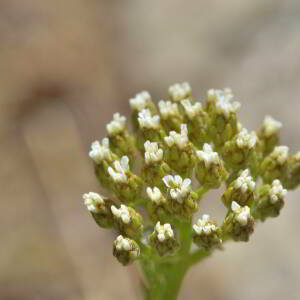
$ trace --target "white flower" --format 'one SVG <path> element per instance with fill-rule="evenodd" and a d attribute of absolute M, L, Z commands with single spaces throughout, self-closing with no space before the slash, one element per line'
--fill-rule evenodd
<path fill-rule="evenodd" d="M 135 95 L 135 97 L 130 99 L 129 102 L 132 109 L 135 110 L 140 111 L 144 109 L 151 100 L 151 97 L 149 93 L 150 92 L 144 91 L 141 92 Z"/>
<path fill-rule="evenodd" d="M 277 133 L 282 127 L 282 123 L 276 120 L 270 116 L 266 116 L 264 120 L 263 127 L 264 133 L 266 137 L 269 137 Z"/>
<path fill-rule="evenodd" d="M 196 151 L 196 154 L 198 158 L 200 161 L 204 161 L 205 167 L 208 168 L 213 164 L 218 164 L 220 163 L 220 159 L 218 154 L 217 152 L 213 152 L 212 146 L 209 144 L 205 143 L 203 147 L 203 151 Z"/>
<path fill-rule="evenodd" d="M 109 160 L 111 160 L 112 156 L 111 157 L 111 152 L 109 148 L 109 139 L 107 138 L 103 138 L 102 141 L 102 146 L 99 141 L 96 141 L 91 144 L 91 149 L 89 153 L 89 157 L 96 163 L 100 163 L 102 161 L 106 159 Z"/>
<path fill-rule="evenodd" d="M 115 135 L 120 133 L 124 130 L 126 121 L 126 117 L 125 116 L 121 116 L 120 113 L 115 113 L 113 116 L 113 120 L 109 123 L 106 126 L 107 130 L 109 135 Z"/>
<path fill-rule="evenodd" d="M 233 98 L 233 95 L 231 89 L 227 88 L 223 90 L 219 90 L 211 89 L 208 92 L 208 101 L 211 102 L 215 102 L 217 112 L 222 114 L 227 118 L 229 117 L 230 113 L 233 113 L 238 111 L 240 107 L 240 103 L 236 101 L 232 102 Z"/>
<path fill-rule="evenodd" d="M 177 83 L 171 86 L 170 86 L 168 91 L 173 101 L 179 101 L 184 99 L 191 95 L 191 87 L 189 83 L 185 82 L 181 83 L 182 84 Z"/>
<path fill-rule="evenodd" d="M 111 211 L 114 216 L 119 219 L 121 219 L 124 224 L 129 224 L 131 220 L 130 214 L 127 206 L 122 204 L 121 205 L 119 209 L 113 205 L 111 207 Z"/>
<path fill-rule="evenodd" d="M 156 203 L 158 205 L 165 202 L 165 198 L 162 195 L 161 190 L 160 192 L 159 188 L 155 187 L 152 189 L 151 187 L 147 187 L 146 191 L 149 198 L 150 198 L 152 202 Z"/>
<path fill-rule="evenodd" d="M 132 250 L 132 246 L 128 239 L 123 237 L 124 236 L 120 235 L 116 238 L 115 245 L 116 249 L 120 251 L 128 251 Z"/>
<path fill-rule="evenodd" d="M 257 141 L 257 137 L 255 132 L 253 131 L 249 134 L 247 129 L 245 128 L 243 128 L 238 134 L 236 142 L 238 147 L 241 148 L 246 148 L 251 149 L 255 147 Z"/>
<path fill-rule="evenodd" d="M 115 182 L 125 182 L 127 181 L 127 177 L 126 172 L 130 171 L 129 170 L 129 159 L 127 156 L 123 156 L 120 161 L 114 161 L 114 169 L 111 167 L 108 168 L 108 172 L 109 174 Z"/>
<path fill-rule="evenodd" d="M 170 147 L 172 147 L 175 143 L 178 147 L 178 148 L 182 149 L 187 145 L 189 141 L 188 136 L 188 132 L 187 125 L 185 124 L 181 124 L 181 131 L 182 132 L 178 133 L 174 131 L 170 131 L 168 136 L 164 138 L 165 143 Z"/>
<path fill-rule="evenodd" d="M 272 186 L 270 190 L 269 191 L 270 202 L 273 204 L 275 204 L 279 199 L 283 199 L 287 193 L 287 190 L 283 188 L 280 181 L 276 179 L 272 182 Z"/>
<path fill-rule="evenodd" d="M 104 200 L 102 196 L 97 193 L 91 192 L 87 193 L 86 193 L 83 195 L 84 203 L 89 211 L 92 212 L 97 213 L 101 210 L 100 207 L 100 206 L 104 204 Z"/>
<path fill-rule="evenodd" d="M 282 165 L 287 161 L 289 152 L 289 148 L 286 146 L 276 146 L 273 151 L 270 155 L 273 159 L 277 160 L 277 162 L 281 165 Z"/>
<path fill-rule="evenodd" d="M 231 205 L 231 208 L 232 210 L 235 214 L 235 218 L 240 225 L 243 226 L 247 225 L 249 219 L 251 218 L 250 209 L 248 206 L 241 207 L 239 204 L 234 201 L 233 201 Z"/>
<path fill-rule="evenodd" d="M 167 223 L 163 225 L 160 225 L 160 221 L 159 223 L 158 221 L 155 227 L 156 235 L 159 242 L 163 242 L 167 239 L 173 238 L 174 237 L 174 233 L 172 229 L 170 224 Z"/>
<path fill-rule="evenodd" d="M 208 235 L 217 230 L 217 226 L 216 226 L 208 221 L 210 221 L 210 216 L 206 214 L 201 217 L 203 218 L 198 219 L 197 223 L 193 225 L 193 229 L 194 231 L 197 235 L 201 235 L 203 233 L 206 235 Z"/>
<path fill-rule="evenodd" d="M 138 121 L 141 128 L 150 128 L 155 129 L 159 127 L 160 123 L 160 117 L 161 116 L 157 115 L 152 116 L 150 110 L 148 109 L 143 109 L 138 115 Z"/>
<path fill-rule="evenodd" d="M 144 156 L 145 158 L 145 163 L 148 164 L 158 162 L 162 160 L 163 158 L 163 150 L 159 148 L 158 147 L 158 143 L 155 142 L 151 143 L 150 141 L 146 141 L 144 144 L 145 152 Z"/>
<path fill-rule="evenodd" d="M 160 112 L 161 115 L 163 119 L 166 119 L 173 116 L 179 115 L 178 107 L 177 103 L 173 103 L 170 101 L 166 101 L 160 100 L 158 103 L 159 108 Z"/>
<path fill-rule="evenodd" d="M 296 160 L 300 160 L 300 151 L 298 152 L 294 155 L 294 157 Z"/>
<path fill-rule="evenodd" d="M 201 111 L 202 107 L 201 103 L 199 102 L 197 102 L 193 104 L 192 105 L 189 99 L 185 99 L 181 101 L 181 103 L 185 110 L 185 112 L 190 120 L 191 119 L 192 119 Z"/>
<path fill-rule="evenodd" d="M 241 189 L 242 193 L 246 193 L 249 189 L 252 193 L 254 190 L 256 185 L 254 181 L 253 180 L 252 176 L 250 176 L 250 172 L 249 169 L 247 169 L 243 171 L 240 176 L 236 179 L 235 186 L 236 189 Z"/>
<path fill-rule="evenodd" d="M 168 175 L 163 178 L 163 179 L 164 184 L 169 188 L 170 188 L 170 197 L 180 203 L 182 203 L 184 198 L 187 196 L 191 189 L 191 179 L 187 178 L 183 180 L 182 179 L 179 175 L 171 176 L 173 175 Z"/>

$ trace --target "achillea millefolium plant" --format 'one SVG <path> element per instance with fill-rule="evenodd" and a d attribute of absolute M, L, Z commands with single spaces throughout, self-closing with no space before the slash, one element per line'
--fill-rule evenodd
<path fill-rule="evenodd" d="M 103 228 L 112 229 L 116 232 L 116 238 L 112 245 L 114 257 L 124 266 L 136 261 L 139 265 L 146 299 L 176 299 L 184 276 L 189 268 L 210 255 L 216 250 L 221 250 L 228 241 L 247 242 L 254 230 L 255 223 L 278 216 L 284 205 L 284 198 L 288 190 L 296 188 L 300 182 L 300 153 L 289 156 L 289 148 L 279 144 L 279 132 L 282 124 L 268 115 L 259 130 L 249 132 L 237 119 L 236 113 L 240 108 L 240 102 L 234 101 L 231 89 L 208 91 L 205 104 L 196 101 L 191 92 L 191 86 L 187 83 L 173 85 L 169 89 L 169 100 L 159 101 L 157 105 L 153 102 L 149 93 L 145 91 L 138 94 L 129 101 L 132 111 L 132 131 L 128 131 L 125 117 L 116 112 L 107 127 L 107 137 L 92 143 L 89 155 L 93 161 L 96 175 L 102 187 L 108 191 L 107 197 L 91 192 L 83 195 L 85 205 L 98 225 Z M 222 201 L 228 212 L 222 223 L 218 224 L 206 213 L 198 221 L 192 218 L 199 209 L 204 195 L 212 189 L 217 189 L 225 185 L 225 191 L 221 198 L 215 201 Z"/>

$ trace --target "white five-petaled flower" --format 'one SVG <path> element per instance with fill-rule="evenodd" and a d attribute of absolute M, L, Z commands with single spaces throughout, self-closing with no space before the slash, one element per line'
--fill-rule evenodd
<path fill-rule="evenodd" d="M 203 233 L 206 235 L 208 235 L 217 230 L 217 226 L 209 222 L 210 220 L 210 216 L 206 214 L 201 217 L 203 218 L 199 218 L 196 224 L 193 225 L 193 229 L 194 231 L 197 235 L 201 235 Z"/>
<path fill-rule="evenodd" d="M 125 116 L 121 116 L 120 113 L 115 113 L 113 116 L 113 120 L 109 123 L 106 126 L 107 130 L 109 135 L 115 135 L 120 133 L 124 130 L 126 121 L 126 117 Z"/>
<path fill-rule="evenodd" d="M 161 115 L 163 119 L 167 119 L 170 117 L 174 116 L 179 115 L 179 112 L 177 103 L 172 103 L 174 102 L 161 100 L 158 103 L 159 108 L 160 112 Z"/>
<path fill-rule="evenodd" d="M 163 158 L 163 150 L 159 148 L 158 147 L 158 143 L 154 142 L 147 141 L 144 143 L 145 153 L 144 155 L 145 159 L 145 163 L 148 164 L 158 162 L 162 160 Z"/>
<path fill-rule="evenodd" d="M 149 93 L 150 92 L 144 91 L 141 92 L 135 95 L 135 97 L 130 99 L 129 102 L 132 109 L 135 110 L 140 111 L 144 109 L 151 100 L 151 97 Z"/>
<path fill-rule="evenodd" d="M 213 152 L 213 149 L 211 145 L 206 143 L 205 143 L 203 147 L 203 151 L 196 151 L 196 154 L 198 158 L 200 161 L 204 161 L 205 167 L 208 168 L 213 164 L 218 164 L 220 163 L 220 159 L 218 154 L 217 152 Z"/>
<path fill-rule="evenodd" d="M 187 145 L 189 141 L 188 136 L 188 129 L 186 124 L 181 124 L 181 132 L 179 133 L 172 131 L 169 132 L 169 136 L 166 136 L 164 139 L 165 143 L 170 147 L 172 147 L 175 143 L 178 147 L 178 148 L 182 149 Z"/>
<path fill-rule="evenodd" d="M 267 137 L 269 137 L 277 133 L 282 127 L 282 123 L 276 120 L 270 116 L 269 115 L 265 117 L 263 124 L 264 135 Z"/>
<path fill-rule="evenodd" d="M 182 83 L 177 83 L 171 86 L 170 86 L 168 91 L 173 101 L 179 101 L 184 99 L 190 96 L 191 94 L 191 87 L 189 83 L 188 82 L 184 82 Z"/>
<path fill-rule="evenodd" d="M 255 132 L 253 131 L 249 134 L 247 129 L 245 128 L 243 128 L 238 134 L 237 136 L 236 143 L 239 148 L 246 148 L 251 149 L 255 147 L 257 141 L 257 137 Z"/>
<path fill-rule="evenodd" d="M 283 199 L 287 193 L 287 190 L 283 188 L 281 182 L 277 179 L 272 182 L 272 186 L 270 190 L 269 191 L 270 202 L 273 204 L 277 202 L 279 199 Z"/>
<path fill-rule="evenodd" d="M 247 169 L 243 171 L 240 176 L 236 179 L 235 186 L 236 189 L 241 189 L 242 193 L 246 193 L 248 190 L 252 192 L 254 191 L 256 185 L 250 173 L 249 169 Z"/>
<path fill-rule="evenodd" d="M 241 226 L 245 226 L 248 224 L 248 220 L 251 218 L 250 209 L 248 206 L 241 207 L 237 202 L 233 201 L 231 205 L 231 208 L 232 210 L 235 214 L 235 218 L 237 221 Z"/>
<path fill-rule="evenodd" d="M 191 179 L 187 178 L 183 180 L 180 175 L 171 176 L 173 175 L 168 175 L 163 178 L 163 179 L 164 184 L 169 188 L 170 188 L 170 197 L 180 203 L 183 203 L 184 198 L 188 195 L 191 189 Z"/>
<path fill-rule="evenodd" d="M 97 213 L 101 210 L 100 207 L 100 206 L 104 204 L 104 200 L 102 196 L 97 193 L 93 192 L 88 192 L 90 193 L 86 193 L 83 195 L 84 203 L 87 208 L 90 212 Z"/>
<path fill-rule="evenodd" d="M 99 141 L 94 141 L 91 145 L 91 149 L 89 153 L 89 157 L 92 158 L 95 163 L 99 163 L 104 160 L 107 159 L 107 160 L 111 160 L 112 156 L 111 157 L 111 152 L 109 148 L 109 139 L 107 138 L 103 138 L 102 141 L 102 146 Z"/>
<path fill-rule="evenodd" d="M 241 105 L 240 103 L 236 101 L 232 102 L 233 98 L 232 90 L 229 88 L 225 88 L 224 90 L 220 90 L 212 89 L 208 90 L 208 101 L 211 102 L 215 102 L 217 112 L 222 114 L 227 118 L 229 117 L 230 113 L 233 113 L 238 111 Z"/>
<path fill-rule="evenodd" d="M 160 117 L 161 116 L 157 115 L 152 116 L 150 110 L 148 109 L 144 109 L 138 113 L 138 121 L 141 128 L 150 128 L 155 129 L 159 127 L 160 125 Z"/>
<path fill-rule="evenodd" d="M 132 250 L 132 247 L 128 239 L 125 238 L 121 235 L 120 235 L 116 238 L 115 245 L 117 250 L 122 251 L 128 251 Z"/>
<path fill-rule="evenodd" d="M 193 119 L 196 115 L 198 115 L 202 108 L 202 106 L 200 102 L 195 102 L 197 103 L 192 104 L 189 99 L 185 99 L 181 101 L 181 103 L 184 108 L 185 112 L 189 119 Z"/>
<path fill-rule="evenodd" d="M 129 159 L 127 156 L 123 156 L 120 161 L 114 161 L 114 170 L 112 167 L 108 167 L 108 172 L 109 174 L 115 182 L 125 182 L 127 181 L 127 177 L 126 172 L 130 171 L 129 170 Z"/>
<path fill-rule="evenodd" d="M 166 201 L 164 197 L 163 197 L 161 192 L 159 188 L 155 187 L 153 187 L 153 190 L 151 187 L 147 187 L 146 191 L 148 196 L 151 200 L 153 202 L 157 204 L 158 205 L 165 202 Z"/>
<path fill-rule="evenodd" d="M 273 159 L 277 160 L 277 162 L 281 165 L 282 165 L 287 161 L 289 152 L 289 147 L 285 146 L 276 146 L 273 151 L 270 155 Z"/>
<path fill-rule="evenodd" d="M 113 205 L 111 207 L 111 211 L 114 216 L 119 219 L 121 219 L 124 224 L 129 224 L 131 220 L 131 217 L 127 206 L 122 204 L 121 205 L 119 209 Z"/>
<path fill-rule="evenodd" d="M 164 242 L 166 240 L 174 237 L 174 233 L 172 229 L 170 224 L 167 223 L 163 225 L 159 224 L 161 223 L 159 222 L 158 221 L 155 227 L 156 235 L 159 242 Z"/>

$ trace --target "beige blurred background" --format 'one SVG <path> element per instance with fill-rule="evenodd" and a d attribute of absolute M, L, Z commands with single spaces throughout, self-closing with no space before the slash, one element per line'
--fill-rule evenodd
<path fill-rule="evenodd" d="M 134 1 L 72 0 L 0 0 L 0 178 L 1 192 L 0 227 L 0 300 L 65 299 L 69 300 L 137 299 L 137 275 L 134 267 L 122 268 L 111 255 L 112 233 L 99 230 L 83 207 L 81 194 L 90 190 L 99 191 L 87 153 L 91 141 L 105 134 L 105 125 L 111 118 L 113 112 L 129 113 L 128 98 L 143 89 L 148 89 L 156 100 L 165 97 L 168 84 L 185 80 L 192 84 L 194 95 L 203 96 L 208 88 L 220 88 L 230 86 L 243 106 L 240 116 L 248 128 L 258 128 L 265 114 L 269 113 L 284 123 L 282 142 L 290 145 L 292 153 L 300 149 L 300 2 L 296 0 L 275 1 L 267 0 L 240 1 L 236 0 L 187 1 L 171 0 Z M 278 299 L 300 299 L 300 240 L 299 191 L 290 193 L 281 217 L 258 226 L 250 244 L 228 244 L 225 252 L 215 253 L 214 257 L 189 271 L 179 299 L 227 300 Z M 215 211 L 210 204 L 218 194 L 214 193 L 205 203 L 205 212 Z"/>

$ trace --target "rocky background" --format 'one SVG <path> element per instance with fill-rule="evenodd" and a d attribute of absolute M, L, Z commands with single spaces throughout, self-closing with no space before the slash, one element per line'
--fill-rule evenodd
<path fill-rule="evenodd" d="M 1 190 L 0 233 L 0 299 L 7 300 L 61 300 L 138 299 L 138 276 L 135 267 L 122 268 L 111 254 L 112 233 L 98 229 L 82 205 L 81 194 L 90 190 L 99 191 L 93 172 L 92 164 L 87 155 L 90 142 L 105 135 L 105 125 L 111 118 L 113 112 L 129 113 L 128 99 L 142 89 L 148 89 L 156 100 L 165 97 L 168 85 L 185 80 L 191 82 L 195 96 L 203 96 L 208 88 L 221 88 L 230 86 L 243 106 L 240 115 L 245 126 L 256 130 L 266 114 L 271 114 L 284 123 L 282 142 L 290 146 L 292 153 L 300 149 L 300 34 L 300 4 L 299 0 L 205 1 L 154 0 L 150 1 L 58 0 L 0 0 L 0 180 Z M 191 270 L 185 280 L 180 299 L 227 300 L 262 300 L 300 299 L 300 244 L 299 191 L 289 193 L 286 205 L 280 217 L 258 226 L 249 244 L 228 244 L 225 252 L 215 253 L 214 257 Z M 220 214 L 219 192 L 210 194 L 202 211 Z"/>

